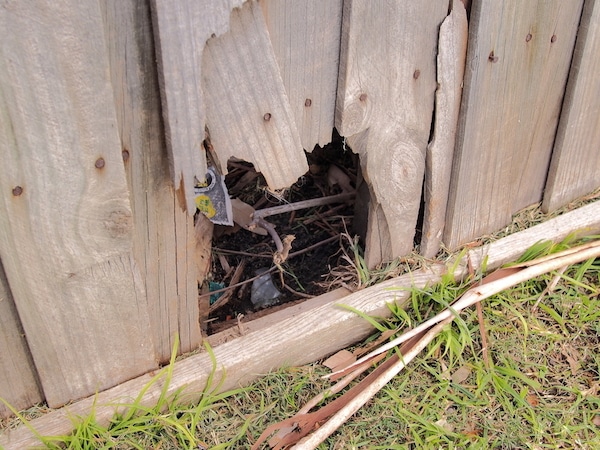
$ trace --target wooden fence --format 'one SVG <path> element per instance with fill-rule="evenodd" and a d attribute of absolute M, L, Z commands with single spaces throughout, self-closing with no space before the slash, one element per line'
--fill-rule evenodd
<path fill-rule="evenodd" d="M 44 400 L 52 407 L 101 391 L 153 369 L 169 357 L 175 335 L 179 335 L 183 353 L 197 348 L 203 339 L 199 322 L 209 306 L 198 300 L 197 283 L 206 264 L 205 243 L 211 236 L 211 226 L 193 220 L 195 178 L 204 178 L 206 163 L 202 142 L 208 129 L 219 162 L 233 156 L 252 162 L 273 189 L 286 188 L 308 170 L 304 150 L 328 143 L 335 126 L 361 158 L 362 182 L 357 188 L 357 203 L 368 205 L 367 256 L 370 265 L 411 252 L 423 198 L 421 253 L 432 257 L 443 243 L 452 249 L 506 225 L 515 211 L 541 201 L 543 210 L 551 211 L 600 186 L 600 5 L 594 0 L 472 0 L 468 17 L 460 1 L 274 0 L 247 1 L 237 0 L 34 0 L 1 0 L 0 98 L 0 396 L 20 409 Z"/>

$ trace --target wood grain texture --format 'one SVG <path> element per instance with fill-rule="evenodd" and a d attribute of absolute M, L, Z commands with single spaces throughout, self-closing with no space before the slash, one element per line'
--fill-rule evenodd
<path fill-rule="evenodd" d="M 101 3 L 103 14 L 114 98 L 117 114 L 117 121 L 133 213 L 133 246 L 135 258 L 142 273 L 152 329 L 151 336 L 160 362 L 168 361 L 171 354 L 175 336 L 180 336 L 180 352 L 188 352 L 197 348 L 202 339 L 200 331 L 197 285 L 198 272 L 195 257 L 194 217 L 187 214 L 178 201 L 169 173 L 168 157 L 161 117 L 160 94 L 156 70 L 150 8 L 149 1 L 123 0 L 108 0 Z"/>
<path fill-rule="evenodd" d="M 35 367 L 25 337 L 4 270 L 1 260 L 0 262 L 0 397 L 6 401 L 17 410 L 22 410 L 42 401 L 43 397 L 38 381 Z M 0 418 L 12 415 L 12 412 L 0 401 Z"/>
<path fill-rule="evenodd" d="M 149 339 L 149 318 L 139 272 L 132 258 L 132 217 L 117 130 L 99 4 L 91 0 L 75 3 L 64 1 L 4 2 L 0 14 L 0 26 L 6 33 L 0 47 L 0 130 L 0 255 L 48 404 L 54 407 L 112 386 L 155 367 L 154 350 Z"/>
<path fill-rule="evenodd" d="M 344 4 L 341 51 L 336 112 L 336 126 L 342 135 L 348 137 L 352 149 L 360 155 L 363 176 L 370 186 L 371 198 L 367 231 L 366 260 L 371 267 L 379 262 L 409 253 L 412 249 L 421 198 L 425 164 L 425 153 L 431 126 L 436 84 L 436 54 L 438 29 L 448 10 L 448 1 L 410 2 L 347 0 Z"/>
<path fill-rule="evenodd" d="M 191 216 L 195 213 L 194 191 L 195 179 L 204 180 L 206 173 L 206 158 L 202 145 L 205 135 L 206 112 L 201 88 L 202 54 L 206 42 L 211 36 L 225 33 L 228 28 L 231 10 L 242 4 L 243 0 L 180 0 L 176 2 L 165 0 L 152 0 L 153 19 L 166 139 L 170 157 L 170 166 L 173 183 L 176 189 L 184 189 L 186 209 Z"/>
<path fill-rule="evenodd" d="M 439 252 L 445 222 L 446 210 L 459 114 L 468 38 L 468 27 L 466 11 L 462 2 L 455 0 L 453 10 L 440 26 L 437 62 L 437 88 L 435 102 L 435 116 L 433 138 L 427 147 L 424 195 L 424 213 L 420 252 L 424 257 L 432 258 Z"/>
<path fill-rule="evenodd" d="M 341 24 L 343 0 L 297 0 L 291 1 L 269 0 L 260 0 L 274 52 L 279 66 L 282 79 L 299 132 L 303 148 L 310 152 L 316 145 L 324 146 L 331 141 L 334 122 L 341 30 Z"/>
<path fill-rule="evenodd" d="M 600 80 L 597 75 L 600 71 L 600 2 L 593 0 L 586 0 L 579 29 L 565 97 L 563 105 L 542 205 L 544 212 L 552 211 L 600 187 Z"/>
<path fill-rule="evenodd" d="M 279 367 L 302 364 L 320 359 L 362 339 L 374 330 L 361 317 L 336 306 L 337 299 L 283 319 L 266 328 L 262 328 L 214 348 L 218 366 L 214 379 L 219 381 L 225 375 L 225 383 L 219 387 L 221 391 L 247 384 L 259 376 Z M 519 257 L 526 249 L 542 239 L 559 241 L 576 228 L 583 234 L 594 234 L 600 232 L 600 202 L 596 202 L 480 248 L 471 250 L 469 256 L 477 269 L 485 256 L 489 271 Z M 69 417 L 73 415 L 85 416 L 93 406 L 99 423 L 107 424 L 115 412 L 115 399 L 125 402 L 136 397 L 141 389 L 150 381 L 150 375 L 144 375 L 91 398 L 85 399 L 32 421 L 31 425 L 42 435 L 66 434 L 71 431 L 72 423 Z M 409 299 L 410 287 L 423 287 L 437 282 L 446 269 L 441 264 L 395 278 L 346 296 L 340 301 L 370 315 L 387 315 L 390 311 L 385 302 L 396 302 L 401 305 Z M 184 392 L 191 400 L 203 390 L 210 374 L 210 358 L 205 352 L 178 361 L 175 365 L 168 393 L 184 388 Z M 8 450 L 25 448 L 38 443 L 28 428 L 23 426 L 0 435 L 0 443 Z M 161 393 L 162 383 L 153 383 L 141 400 L 141 405 L 154 406 Z M 457 278 L 467 274 L 465 256 L 455 273 Z"/>
<path fill-rule="evenodd" d="M 514 212 L 541 200 L 581 11 L 582 1 L 559 1 L 498 2 L 493 0 L 484 0 L 472 4 L 465 81 L 446 223 L 443 241 L 451 249 L 474 238 L 496 230 L 509 223 Z"/>
<path fill-rule="evenodd" d="M 232 12 L 229 32 L 208 42 L 204 52 L 202 86 L 205 95 L 208 126 L 213 146 L 217 154 L 222 171 L 226 171 L 226 161 L 233 156 L 250 162 L 264 175 L 269 187 L 274 190 L 287 188 L 308 170 L 308 165 L 271 45 L 260 5 L 252 0 Z"/>

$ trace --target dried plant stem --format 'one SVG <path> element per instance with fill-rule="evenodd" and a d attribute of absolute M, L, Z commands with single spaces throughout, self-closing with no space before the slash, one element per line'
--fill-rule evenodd
<path fill-rule="evenodd" d="M 431 342 L 447 323 L 452 322 L 452 317 L 444 320 L 433 327 L 407 352 L 394 364 L 385 371 L 366 388 L 337 412 L 326 422 L 310 435 L 300 440 L 296 445 L 292 447 L 292 450 L 311 450 L 316 448 L 319 444 L 323 442 L 365 404 L 391 380 Z"/>
<path fill-rule="evenodd" d="M 393 348 L 401 344 L 443 320 L 453 317 L 462 310 L 482 300 L 520 283 L 560 268 L 578 263 L 582 261 L 600 256 L 600 241 L 595 241 L 528 262 L 520 266 L 514 266 L 500 269 L 487 278 L 494 280 L 481 285 L 470 289 L 464 294 L 449 308 L 418 326 L 361 358 L 346 368 L 328 375 L 327 378 L 363 363 L 374 356 Z"/>
<path fill-rule="evenodd" d="M 351 199 L 355 196 L 355 193 L 343 193 L 336 195 L 306 200 L 298 202 L 262 209 L 254 212 L 253 217 L 255 221 L 262 218 L 270 216 L 303 209 L 334 203 L 347 201 Z"/>

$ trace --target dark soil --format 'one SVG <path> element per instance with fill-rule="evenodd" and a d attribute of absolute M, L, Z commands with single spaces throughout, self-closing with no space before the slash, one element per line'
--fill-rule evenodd
<path fill-rule="evenodd" d="M 266 217 L 274 225 L 279 236 L 291 235 L 295 236 L 289 258 L 281 265 L 282 271 L 275 267 L 272 260 L 276 247 L 270 235 L 262 236 L 238 227 L 216 226 L 214 234 L 211 281 L 229 287 L 232 273 L 239 264 L 245 264 L 241 282 L 252 279 L 258 269 L 272 269 L 272 280 L 282 295 L 276 301 L 281 304 L 319 295 L 327 291 L 326 278 L 332 268 L 340 265 L 340 234 L 346 232 L 352 233 L 352 226 L 354 205 L 350 203 L 332 204 Z M 351 185 L 355 186 L 358 158 L 342 145 L 341 138 L 323 148 L 318 147 L 306 156 L 311 170 L 281 195 L 268 192 L 264 178 L 249 163 L 229 161 L 228 173 L 225 179 L 230 196 L 241 200 L 258 210 L 287 203 L 291 203 L 341 193 L 338 185 L 329 186 L 327 175 L 330 164 L 334 164 L 350 177 Z M 236 318 L 239 314 L 250 315 L 258 310 L 250 300 L 251 280 L 235 289 L 228 302 L 210 314 L 208 328 L 209 334 L 222 329 L 222 322 Z M 312 246 L 311 250 L 295 255 Z M 222 263 L 223 257 L 226 261 L 225 268 Z M 231 267 L 225 271 L 226 265 Z"/>

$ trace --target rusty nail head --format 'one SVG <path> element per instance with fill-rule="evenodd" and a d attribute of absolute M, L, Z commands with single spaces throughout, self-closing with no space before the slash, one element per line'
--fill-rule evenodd
<path fill-rule="evenodd" d="M 102 169 L 105 165 L 105 160 L 101 157 L 97 159 L 95 163 L 95 167 L 98 169 Z"/>
<path fill-rule="evenodd" d="M 496 57 L 493 51 L 489 54 L 488 60 L 491 62 L 495 63 L 500 59 L 497 56 Z"/>
<path fill-rule="evenodd" d="M 305 101 L 305 107 L 310 107 L 312 103 L 312 100 L 308 98 Z"/>
<path fill-rule="evenodd" d="M 359 100 L 362 102 L 366 101 L 367 97 L 367 94 L 366 93 L 362 93 L 359 97 Z"/>
<path fill-rule="evenodd" d="M 413 77 L 415 80 L 419 78 L 420 76 L 420 70 L 418 69 L 414 71 L 413 76 Z"/>
<path fill-rule="evenodd" d="M 127 162 L 129 159 L 130 155 L 128 150 L 126 149 L 125 148 L 122 152 L 122 157 L 124 162 Z"/>
<path fill-rule="evenodd" d="M 532 35 L 530 32 L 526 37 L 526 42 L 528 42 L 532 39 Z"/>
<path fill-rule="evenodd" d="M 556 35 L 552 35 L 551 39 L 551 43 L 553 43 L 557 40 L 557 36 Z"/>
<path fill-rule="evenodd" d="M 264 121 L 269 121 L 271 118 L 271 114 L 269 113 L 265 113 L 263 117 Z"/>
<path fill-rule="evenodd" d="M 23 190 L 24 189 L 20 186 L 15 186 L 12 190 L 13 197 L 14 196 L 20 196 L 22 194 Z"/>

